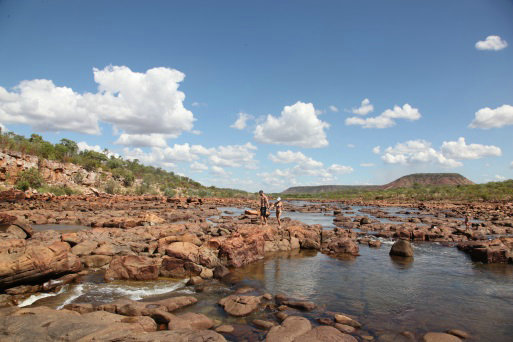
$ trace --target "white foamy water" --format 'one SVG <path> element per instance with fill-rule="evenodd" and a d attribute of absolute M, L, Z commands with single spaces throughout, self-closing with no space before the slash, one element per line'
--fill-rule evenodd
<path fill-rule="evenodd" d="M 57 309 L 61 309 L 66 305 L 71 303 L 77 298 L 81 296 L 84 292 L 84 284 L 78 284 L 80 285 L 76 285 L 71 292 L 71 293 L 70 297 L 65 300 L 61 305 L 57 307 Z"/>
<path fill-rule="evenodd" d="M 18 307 L 24 307 L 32 305 L 34 303 L 39 300 L 44 298 L 56 296 L 60 294 L 65 292 L 66 287 L 62 287 L 58 292 L 54 293 L 37 293 L 32 295 L 24 300 L 20 303 L 19 302 Z"/>
<path fill-rule="evenodd" d="M 165 283 L 156 285 L 150 288 L 139 287 L 131 286 L 124 286 L 116 284 L 103 284 L 96 290 L 105 296 L 116 297 L 123 297 L 128 298 L 134 300 L 139 300 L 148 297 L 165 294 L 176 290 L 185 286 L 185 281 L 181 281 L 170 285 Z"/>

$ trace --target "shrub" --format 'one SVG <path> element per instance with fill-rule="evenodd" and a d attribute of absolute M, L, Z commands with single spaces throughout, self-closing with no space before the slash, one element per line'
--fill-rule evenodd
<path fill-rule="evenodd" d="M 107 192 L 109 194 L 116 194 L 118 191 L 118 185 L 115 180 L 110 179 L 112 180 L 107 181 L 106 185 L 105 186 L 105 192 Z"/>
<path fill-rule="evenodd" d="M 26 191 L 30 188 L 39 188 L 44 184 L 44 180 L 39 172 L 36 168 L 31 168 L 21 172 L 18 177 L 16 184 L 16 187 L 20 190 Z"/>
<path fill-rule="evenodd" d="M 65 185 L 61 186 L 51 186 L 45 185 L 39 188 L 38 187 L 38 192 L 41 193 L 51 193 L 57 196 L 68 195 L 76 194 L 78 192 Z"/>

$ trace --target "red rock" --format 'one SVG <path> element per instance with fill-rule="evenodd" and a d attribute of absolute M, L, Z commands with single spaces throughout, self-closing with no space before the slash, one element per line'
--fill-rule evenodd
<path fill-rule="evenodd" d="M 116 279 L 145 280 L 153 280 L 158 278 L 159 272 L 159 266 L 156 259 L 145 257 L 128 255 L 130 256 L 115 256 L 112 260 L 105 274 L 105 281 L 111 281 Z"/>
<path fill-rule="evenodd" d="M 43 246 L 29 246 L 22 252 L 11 254 L 0 254 L 0 288 L 12 287 L 18 284 L 33 282 L 37 282 L 39 279 L 57 276 L 67 273 L 80 271 L 82 266 L 79 258 L 70 253 L 70 247 L 67 243 L 61 242 L 56 242 L 47 247 Z"/>

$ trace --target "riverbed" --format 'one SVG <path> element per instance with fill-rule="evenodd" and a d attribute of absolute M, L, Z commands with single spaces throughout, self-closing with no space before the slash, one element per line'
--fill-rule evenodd
<path fill-rule="evenodd" d="M 262 292 L 283 293 L 291 297 L 315 302 L 321 309 L 309 315 L 313 318 L 323 310 L 346 313 L 357 317 L 367 333 L 380 340 L 393 340 L 394 335 L 403 331 L 409 331 L 419 336 L 428 331 L 445 331 L 449 329 L 459 329 L 469 332 L 476 341 L 510 341 L 513 331 L 513 266 L 506 264 L 488 265 L 471 261 L 469 257 L 455 248 L 436 243 L 422 242 L 414 244 L 415 258 L 408 260 L 390 257 L 388 253 L 393 241 L 381 238 L 382 246 L 378 249 L 360 245 L 360 257 L 334 258 L 315 251 L 307 251 L 273 254 L 262 260 L 232 271 L 229 282 L 212 281 L 208 291 L 196 294 L 200 302 L 188 310 L 204 313 L 223 322 L 238 323 L 251 322 L 252 316 L 242 319 L 229 318 L 217 304 L 217 300 L 230 293 L 234 286 L 248 285 Z M 123 298 L 138 300 L 160 299 L 181 294 L 194 294 L 195 288 L 178 279 L 161 279 L 150 282 L 136 282 L 120 281 L 104 284 L 102 270 L 83 277 L 79 284 L 69 285 L 53 296 L 34 295 L 20 305 L 47 305 L 58 309 L 69 303 L 107 303 Z M 310 224 L 320 224 L 326 229 L 333 229 L 333 216 L 322 213 L 291 212 L 283 215 Z M 220 208 L 222 215 L 240 215 L 245 208 Z M 351 210 L 361 216 L 360 208 L 355 207 Z M 401 208 L 389 209 L 395 212 Z"/>

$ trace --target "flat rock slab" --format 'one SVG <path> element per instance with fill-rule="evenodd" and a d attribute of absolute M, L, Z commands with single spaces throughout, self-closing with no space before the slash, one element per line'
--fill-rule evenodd
<path fill-rule="evenodd" d="M 337 329 L 333 327 L 329 326 L 319 326 L 300 336 L 295 338 L 293 341 L 296 342 L 357 342 L 356 338 L 350 335 L 341 332 Z"/>
<path fill-rule="evenodd" d="M 423 341 L 426 342 L 460 342 L 463 341 L 459 338 L 453 335 L 445 333 L 433 332 L 429 332 L 423 336 Z"/>
<path fill-rule="evenodd" d="M 262 299 L 258 296 L 248 296 L 230 295 L 230 296 L 223 298 L 219 301 L 219 305 L 221 305 L 228 314 L 239 317 L 248 315 L 257 309 Z"/>

